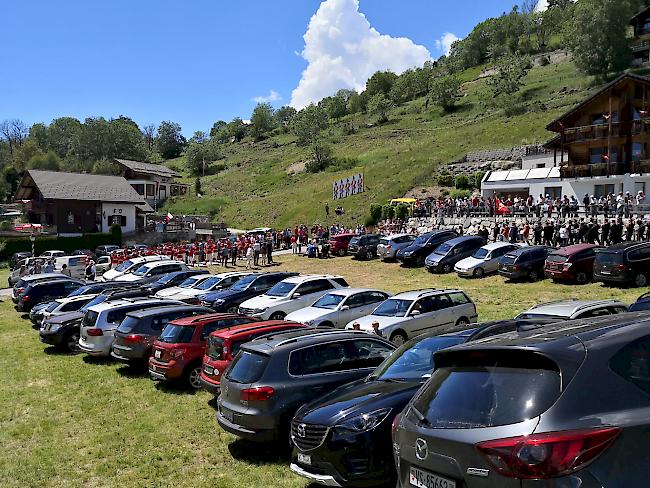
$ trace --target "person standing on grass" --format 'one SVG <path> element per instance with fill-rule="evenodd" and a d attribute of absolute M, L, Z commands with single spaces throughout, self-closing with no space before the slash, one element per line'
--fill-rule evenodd
<path fill-rule="evenodd" d="M 270 242 L 268 242 L 267 245 L 267 263 L 270 265 L 274 263 L 272 255 L 273 247 L 272 247 Z"/>
<path fill-rule="evenodd" d="M 228 266 L 228 261 L 229 253 L 228 246 L 225 242 L 222 246 L 221 255 L 221 265 L 227 268 Z"/>
<path fill-rule="evenodd" d="M 235 241 L 232 246 L 231 251 L 231 265 L 236 268 L 236 264 L 239 248 L 238 250 L 238 245 Z"/>
<path fill-rule="evenodd" d="M 296 254 L 298 253 L 297 240 L 295 235 L 291 237 L 291 244 L 292 254 Z"/>
<path fill-rule="evenodd" d="M 253 246 L 253 263 L 256 268 L 259 264 L 259 260 L 261 247 L 259 240 L 255 239 Z"/>
<path fill-rule="evenodd" d="M 249 245 L 247 248 L 246 253 L 246 269 L 248 269 L 252 266 L 253 254 L 253 250 L 252 246 Z"/>

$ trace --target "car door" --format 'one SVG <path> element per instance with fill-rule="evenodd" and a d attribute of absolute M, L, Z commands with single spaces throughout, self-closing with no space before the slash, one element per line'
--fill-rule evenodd
<path fill-rule="evenodd" d="M 407 333 L 409 338 L 413 337 L 426 330 L 434 326 L 438 325 L 438 317 L 436 316 L 435 299 L 438 297 L 427 296 L 417 299 L 408 312 L 407 318 L 402 327 Z"/>
<path fill-rule="evenodd" d="M 334 285 L 327 279 L 315 279 L 302 284 L 297 288 L 293 295 L 294 297 L 290 306 L 292 311 L 294 311 L 307 306 L 319 299 L 328 291 L 334 289 Z M 295 297 L 297 292 L 299 296 Z"/>
<path fill-rule="evenodd" d="M 485 272 L 489 273 L 497 271 L 500 259 L 503 256 L 512 250 L 517 248 L 514 246 L 505 246 L 495 249 L 491 252 L 490 259 L 485 263 L 484 268 Z"/>
<path fill-rule="evenodd" d="M 341 328 L 345 326 L 349 322 L 354 319 L 367 314 L 363 313 L 365 297 L 365 292 L 361 292 L 350 296 L 343 302 L 333 321 L 334 325 Z"/>

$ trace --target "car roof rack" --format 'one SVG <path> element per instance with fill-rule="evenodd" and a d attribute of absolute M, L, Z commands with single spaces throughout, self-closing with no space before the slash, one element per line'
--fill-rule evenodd
<path fill-rule="evenodd" d="M 575 301 L 579 301 L 578 298 L 572 297 L 573 298 L 569 298 L 552 301 L 537 304 L 532 306 L 529 310 L 536 309 L 542 307 L 556 304 L 566 302 Z"/>

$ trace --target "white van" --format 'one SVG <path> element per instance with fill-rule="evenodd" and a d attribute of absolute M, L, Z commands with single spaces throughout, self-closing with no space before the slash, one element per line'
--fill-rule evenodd
<path fill-rule="evenodd" d="M 101 276 L 100 281 L 110 281 L 114 280 L 119 276 L 132 272 L 139 268 L 143 264 L 150 262 L 157 261 L 169 260 L 168 256 L 153 255 L 149 256 L 145 256 L 128 259 L 120 264 L 118 266 L 107 271 Z"/>
<path fill-rule="evenodd" d="M 77 255 L 75 256 L 67 256 L 57 257 L 55 260 L 55 272 L 62 272 L 63 265 L 67 265 L 67 267 L 70 271 L 70 277 L 78 279 L 85 279 L 85 270 L 87 263 L 87 256 L 83 255 Z"/>

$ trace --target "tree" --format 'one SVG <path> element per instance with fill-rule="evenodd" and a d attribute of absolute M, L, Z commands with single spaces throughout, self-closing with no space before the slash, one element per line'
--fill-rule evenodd
<path fill-rule="evenodd" d="M 158 132 L 158 137 L 156 141 L 156 146 L 158 151 L 164 159 L 170 159 L 179 157 L 186 143 L 186 141 L 181 132 L 181 126 L 177 123 L 169 121 L 164 121 L 159 125 Z"/>
<path fill-rule="evenodd" d="M 259 103 L 255 108 L 251 116 L 252 132 L 255 139 L 260 140 L 262 136 L 276 127 L 276 122 L 274 116 L 274 108 L 268 103 Z"/>
<path fill-rule="evenodd" d="M 47 137 L 48 144 L 47 148 L 54 151 L 60 158 L 64 158 L 73 153 L 78 147 L 83 129 L 81 122 L 75 118 L 69 117 L 61 117 L 56 119 L 48 126 Z"/>
<path fill-rule="evenodd" d="M 227 124 L 225 129 L 227 137 L 234 140 L 236 142 L 240 142 L 245 137 L 248 130 L 247 126 L 244 123 L 241 118 L 237 117 Z"/>
<path fill-rule="evenodd" d="M 38 154 L 33 157 L 28 161 L 27 165 L 28 169 L 33 169 L 55 171 L 59 171 L 61 166 L 61 160 L 58 156 L 54 151 L 49 151 L 44 154 Z"/>
<path fill-rule="evenodd" d="M 299 112 L 292 122 L 291 127 L 292 132 L 298 137 L 298 145 L 308 145 L 315 141 L 322 130 L 326 129 L 328 122 L 328 118 L 327 114 L 323 109 L 312 104 Z"/>
<path fill-rule="evenodd" d="M 509 56 L 504 58 L 497 68 L 497 73 L 490 78 L 486 84 L 492 88 L 492 94 L 494 98 L 502 96 L 511 96 L 517 93 L 523 85 L 523 79 L 527 74 L 530 68 L 530 62 L 527 58 L 523 58 L 515 56 Z"/>
<path fill-rule="evenodd" d="M 45 124 L 41 123 L 35 123 L 29 130 L 28 138 L 34 140 L 38 145 L 40 149 L 44 151 L 48 150 L 48 128 Z"/>
<path fill-rule="evenodd" d="M 366 111 L 367 107 L 368 100 L 365 91 L 363 94 L 359 94 L 355 93 L 349 98 L 347 106 L 348 112 L 352 114 L 355 113 L 361 113 Z"/>
<path fill-rule="evenodd" d="M 12 119 L 10 120 L 6 120 L 0 123 L 0 136 L 8 143 L 11 161 L 13 161 L 14 153 L 15 149 L 21 146 L 23 141 L 28 136 L 28 130 L 26 125 L 19 119 Z"/>
<path fill-rule="evenodd" d="M 201 180 L 198 176 L 195 180 L 194 188 L 195 192 L 195 195 L 200 196 L 198 195 L 202 195 L 202 189 Z"/>
<path fill-rule="evenodd" d="M 336 95 L 324 100 L 324 108 L 327 112 L 328 116 L 332 119 L 339 120 L 347 114 L 347 101 L 344 96 Z"/>
<path fill-rule="evenodd" d="M 378 71 L 367 80 L 365 92 L 369 100 L 376 94 L 381 93 L 388 98 L 393 85 L 397 78 L 396 74 L 389 71 Z"/>
<path fill-rule="evenodd" d="M 35 156 L 44 154 L 36 140 L 29 136 L 22 145 L 23 146 L 17 148 L 14 153 L 14 158 L 13 165 L 21 172 L 27 168 L 27 163 Z"/>
<path fill-rule="evenodd" d="M 206 169 L 210 163 L 219 158 L 220 154 L 216 140 L 206 140 L 191 140 L 187 147 L 185 154 L 187 161 L 188 168 L 196 175 L 200 175 L 204 176 Z"/>
<path fill-rule="evenodd" d="M 297 113 L 296 109 L 290 106 L 283 106 L 276 110 L 274 115 L 276 122 L 276 124 L 282 127 L 288 127 L 293 119 Z"/>
<path fill-rule="evenodd" d="M 321 138 L 317 138 L 310 145 L 312 160 L 307 163 L 305 167 L 306 171 L 312 173 L 320 172 L 330 165 L 332 158 L 332 147 Z"/>
<path fill-rule="evenodd" d="M 216 122 L 215 122 L 212 127 L 210 131 L 210 136 L 211 138 L 216 137 L 218 133 L 222 131 L 226 128 L 227 124 L 224 120 L 220 120 Z"/>
<path fill-rule="evenodd" d="M 566 36 L 567 43 L 573 54 L 576 65 L 582 72 L 604 78 L 609 74 L 623 70 L 629 65 L 632 55 L 627 33 L 629 19 L 633 12 L 632 2 L 628 0 L 579 0 L 573 9 L 573 13 Z"/>
<path fill-rule="evenodd" d="M 143 132 L 143 138 L 147 151 L 150 153 L 154 151 L 155 142 L 157 134 L 157 127 L 153 124 L 148 124 L 143 127 L 142 134 Z"/>
<path fill-rule="evenodd" d="M 116 165 L 112 159 L 103 158 L 93 164 L 92 171 L 93 174 L 107 175 L 116 176 L 120 174 L 120 169 L 117 164 Z"/>
<path fill-rule="evenodd" d="M 450 112 L 456 103 L 462 96 L 460 79 L 453 75 L 449 75 L 436 78 L 432 81 L 430 94 L 431 100 L 434 104 L 442 108 L 446 112 Z"/>
<path fill-rule="evenodd" d="M 393 104 L 391 102 L 384 93 L 381 92 L 376 94 L 372 97 L 368 103 L 368 110 L 370 114 L 376 115 L 378 119 L 378 123 L 384 123 L 389 120 L 388 113 Z"/>

